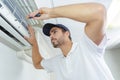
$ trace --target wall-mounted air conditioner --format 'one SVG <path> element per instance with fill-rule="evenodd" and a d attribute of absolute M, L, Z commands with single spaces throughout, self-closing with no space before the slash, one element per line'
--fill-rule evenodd
<path fill-rule="evenodd" d="M 17 58 L 18 57 L 24 60 L 25 60 L 30 63 L 32 63 L 32 59 L 31 58 L 32 54 L 31 45 L 28 41 L 24 39 L 24 36 L 28 36 L 29 38 L 29 33 L 27 29 L 27 25 L 29 24 L 36 27 L 36 26 L 38 27 L 42 27 L 43 23 L 43 21 L 39 20 L 26 20 L 25 16 L 29 13 L 37 9 L 36 5 L 35 4 L 34 0 L 28 0 L 30 1 L 22 0 L 0 0 L 0 42 L 1 42 L 11 48 L 16 51 Z M 35 29 L 36 36 L 37 35 L 39 35 L 39 31 L 37 28 L 37 30 Z M 35 38 L 38 40 L 38 37 Z"/>
<path fill-rule="evenodd" d="M 17 17 L 16 19 L 17 15 L 19 18 L 19 15 L 13 11 L 14 12 L 11 12 L 12 8 L 10 10 L 10 7 L 8 6 L 0 0 L 0 42 L 2 42 L 4 44 L 17 51 L 19 51 L 30 48 L 32 46 L 29 44 L 30 43 L 26 41 L 23 36 L 28 36 L 29 38 L 29 34 L 27 28 L 26 29 L 27 24 L 23 21 L 21 22 Z"/>

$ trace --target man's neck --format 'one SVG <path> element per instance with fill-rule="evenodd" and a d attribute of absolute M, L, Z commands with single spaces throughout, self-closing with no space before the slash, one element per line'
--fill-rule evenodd
<path fill-rule="evenodd" d="M 61 50 L 64 56 L 66 57 L 70 50 L 71 50 L 73 42 L 72 44 L 72 41 L 69 41 L 67 42 L 60 47 Z"/>

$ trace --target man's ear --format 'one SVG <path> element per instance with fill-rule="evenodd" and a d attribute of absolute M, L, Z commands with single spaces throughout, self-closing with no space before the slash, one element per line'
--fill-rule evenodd
<path fill-rule="evenodd" d="M 64 33 L 68 36 L 71 34 L 69 33 L 71 32 L 67 31 Z"/>

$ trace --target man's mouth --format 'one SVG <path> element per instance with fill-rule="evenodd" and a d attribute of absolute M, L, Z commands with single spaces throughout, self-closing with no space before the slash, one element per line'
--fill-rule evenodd
<path fill-rule="evenodd" d="M 56 41 L 56 39 L 51 39 L 51 43 L 52 42 Z"/>

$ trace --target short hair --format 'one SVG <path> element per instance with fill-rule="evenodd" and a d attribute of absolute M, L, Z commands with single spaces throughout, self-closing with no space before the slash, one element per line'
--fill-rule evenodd
<path fill-rule="evenodd" d="M 68 31 L 70 33 L 69 38 L 71 40 L 72 40 L 70 31 Z M 62 30 L 62 32 L 66 32 L 66 30 L 65 30 L 61 28 Z"/>

